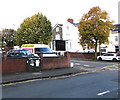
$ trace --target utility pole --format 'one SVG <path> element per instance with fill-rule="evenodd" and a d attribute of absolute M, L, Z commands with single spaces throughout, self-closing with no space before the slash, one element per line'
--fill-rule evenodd
<path fill-rule="evenodd" d="M 118 3 L 118 41 L 119 53 L 120 51 L 120 0 Z M 120 65 L 118 65 L 118 68 L 120 68 Z"/>

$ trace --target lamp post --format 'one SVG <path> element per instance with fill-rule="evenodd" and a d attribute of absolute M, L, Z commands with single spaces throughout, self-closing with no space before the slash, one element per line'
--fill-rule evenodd
<path fill-rule="evenodd" d="M 120 0 L 118 3 L 118 41 L 119 53 L 120 51 Z"/>

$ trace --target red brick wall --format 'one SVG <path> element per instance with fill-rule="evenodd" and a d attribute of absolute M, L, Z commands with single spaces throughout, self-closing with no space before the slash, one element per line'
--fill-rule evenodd
<path fill-rule="evenodd" d="M 70 58 L 76 58 L 80 60 L 92 60 L 94 57 L 94 53 L 78 53 L 74 52 L 76 53 L 65 53 L 65 56 L 63 57 L 42 57 L 42 53 L 41 55 L 41 59 L 40 68 L 43 69 L 50 69 L 59 68 L 63 68 L 70 67 Z M 27 63 L 26 64 L 27 60 L 28 59 L 11 59 L 4 57 L 6 58 L 2 59 L 2 73 L 11 73 L 24 72 L 26 71 Z"/>
<path fill-rule="evenodd" d="M 11 73 L 24 72 L 26 71 L 26 66 L 27 62 L 26 64 L 27 60 L 25 59 L 13 59 L 5 58 L 7 59 L 2 59 L 2 71 L 3 75 L 5 73 Z"/>
<path fill-rule="evenodd" d="M 67 52 L 66 56 L 62 57 L 51 57 L 53 58 L 49 57 L 42 57 L 41 55 L 41 69 L 48 69 L 61 68 L 65 68 L 70 67 L 70 54 L 68 53 Z"/>
<path fill-rule="evenodd" d="M 72 58 L 76 58 L 80 60 L 93 60 L 95 56 L 95 54 L 93 53 L 84 53 L 74 52 L 70 52 L 70 57 Z M 66 54 L 65 53 L 65 55 L 66 55 Z"/>
<path fill-rule="evenodd" d="M 92 59 L 94 57 L 94 53 L 71 53 L 71 55 L 70 53 L 71 57 L 78 57 L 82 59 Z"/>
<path fill-rule="evenodd" d="M 70 54 L 68 53 L 67 52 L 66 56 L 62 57 L 42 57 L 42 55 L 41 53 L 40 69 L 50 69 L 59 68 L 63 68 L 70 67 Z M 8 58 L 4 57 L 6 58 L 2 59 L 2 73 L 5 74 L 10 73 L 25 72 L 27 67 L 27 59 L 24 59 L 20 58 L 22 59 L 18 59 L 14 58 L 16 59 Z"/>

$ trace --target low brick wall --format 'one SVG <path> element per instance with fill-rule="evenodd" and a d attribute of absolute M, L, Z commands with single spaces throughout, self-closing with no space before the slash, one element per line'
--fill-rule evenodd
<path fill-rule="evenodd" d="M 6 58 L 2 59 L 2 72 L 3 74 L 10 73 L 24 72 L 26 71 L 26 69 L 27 59 L 15 59 Z"/>
<path fill-rule="evenodd" d="M 95 54 L 93 53 L 71 53 L 70 56 L 73 57 L 78 57 L 82 60 L 92 60 L 94 58 Z"/>
<path fill-rule="evenodd" d="M 95 53 L 84 53 L 74 52 L 70 52 L 70 57 L 73 58 L 81 60 L 93 60 L 95 56 Z M 66 53 L 65 54 L 66 56 Z"/>
<path fill-rule="evenodd" d="M 41 70 L 48 69 L 62 68 L 66 68 L 70 67 L 70 59 L 72 58 L 80 60 L 93 60 L 94 56 L 94 53 L 81 53 L 73 52 L 69 53 L 67 52 L 66 51 L 65 56 L 53 57 L 43 57 L 41 53 L 40 56 L 41 56 L 39 69 Z M 24 58 L 20 59 L 13 59 L 4 57 L 2 60 L 2 71 L 3 75 L 5 73 L 11 73 L 24 72 L 28 70 L 26 70 L 27 66 L 27 59 L 22 59 Z"/>
<path fill-rule="evenodd" d="M 30 68 L 29 72 L 31 70 L 32 72 L 36 70 L 32 70 L 35 68 L 31 67 L 28 67 L 27 63 L 27 59 L 22 58 L 16 59 L 18 58 L 10 58 L 4 57 L 2 60 L 2 73 L 4 74 L 13 73 L 24 72 L 28 71 L 29 68 Z M 68 53 L 67 52 L 66 56 L 58 57 L 43 57 L 41 53 L 40 65 L 37 70 L 40 71 L 38 70 L 48 69 L 63 68 L 71 67 L 70 66 L 70 54 Z"/>
<path fill-rule="evenodd" d="M 41 58 L 41 65 L 40 65 L 42 70 L 45 69 L 50 69 L 61 68 L 65 68 L 70 67 L 70 54 L 68 53 L 65 55 L 67 56 L 63 56 L 59 57 L 61 56 L 57 57 L 44 57 L 41 55 L 40 54 Z"/>

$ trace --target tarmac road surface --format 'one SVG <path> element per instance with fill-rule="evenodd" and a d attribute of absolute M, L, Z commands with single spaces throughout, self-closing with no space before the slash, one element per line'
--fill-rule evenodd
<path fill-rule="evenodd" d="M 22 83 L 14 84 L 7 86 L 3 86 L 3 98 L 118 98 L 118 85 L 119 81 L 118 76 L 118 71 L 116 70 L 106 70 L 104 71 L 103 71 L 78 75 L 66 78 L 66 77 L 54 79 L 39 80 L 35 81 Z"/>
<path fill-rule="evenodd" d="M 104 61 L 85 61 L 75 60 L 71 60 L 72 64 L 73 62 L 74 67 L 78 67 L 78 68 L 82 66 L 85 66 L 83 67 L 87 69 L 87 68 L 91 69 L 89 68 L 94 69 L 99 69 L 97 68 L 104 70 L 116 70 L 120 69 L 120 62 L 116 62 Z"/>

